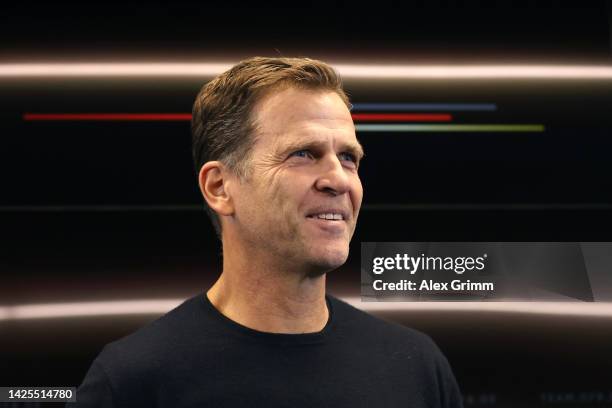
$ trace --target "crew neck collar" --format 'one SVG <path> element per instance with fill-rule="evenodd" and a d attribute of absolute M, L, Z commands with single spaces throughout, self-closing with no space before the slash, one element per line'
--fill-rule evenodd
<path fill-rule="evenodd" d="M 328 318 L 327 322 L 321 331 L 309 333 L 294 334 L 266 332 L 256 330 L 245 326 L 229 318 L 221 313 L 212 303 L 205 292 L 199 296 L 200 302 L 205 309 L 213 318 L 224 326 L 228 330 L 238 335 L 250 338 L 254 340 L 272 343 L 290 345 L 311 344 L 324 342 L 334 328 L 334 315 L 332 303 L 330 298 L 326 293 L 325 298 L 328 309 Z"/>

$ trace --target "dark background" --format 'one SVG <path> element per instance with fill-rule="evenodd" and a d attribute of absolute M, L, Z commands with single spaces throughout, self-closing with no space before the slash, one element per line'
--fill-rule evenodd
<path fill-rule="evenodd" d="M 0 79 L 0 305 L 145 298 L 184 298 L 205 290 L 220 272 L 219 245 L 203 212 L 191 161 L 189 122 L 24 122 L 25 112 L 187 112 L 206 77 L 153 79 L 65 78 Z M 344 81 L 353 103 L 378 102 L 496 103 L 496 112 L 456 112 L 457 123 L 542 123 L 547 129 L 542 133 L 432 134 L 357 134 L 367 153 L 361 173 L 366 195 L 348 264 L 329 275 L 329 291 L 340 296 L 359 296 L 359 242 L 364 241 L 608 241 L 612 239 L 611 80 L 348 80 Z M 308 56 L 336 63 L 417 64 L 505 64 L 610 65 L 610 2 L 409 2 L 379 1 L 362 5 L 352 2 L 250 5 L 175 2 L 87 3 L 22 3 L 5 5 L 0 12 L 0 63 L 41 62 L 236 61 L 254 55 Z M 564 406 L 612 405 L 611 317 L 586 317 L 398 310 L 379 315 L 428 332 L 444 350 L 471 405 L 524 406 L 551 404 L 549 396 L 574 395 Z M 103 345 L 136 329 L 155 316 L 105 317 L 0 321 L 0 385 L 78 385 L 92 360 Z M 593 395 L 606 395 L 604 402 L 595 402 Z"/>

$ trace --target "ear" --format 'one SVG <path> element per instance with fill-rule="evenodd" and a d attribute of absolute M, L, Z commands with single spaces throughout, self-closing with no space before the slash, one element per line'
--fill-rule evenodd
<path fill-rule="evenodd" d="M 228 183 L 229 173 L 226 167 L 220 161 L 209 161 L 202 166 L 199 173 L 198 181 L 201 192 L 209 207 L 219 215 L 232 215 L 234 212 L 234 206 L 230 195 L 227 189 Z"/>

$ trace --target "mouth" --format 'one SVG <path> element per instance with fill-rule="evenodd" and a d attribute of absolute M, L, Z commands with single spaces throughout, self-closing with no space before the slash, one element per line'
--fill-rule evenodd
<path fill-rule="evenodd" d="M 314 219 L 316 219 L 326 221 L 344 221 L 344 218 L 342 214 L 336 213 L 323 213 L 321 214 L 316 214 L 307 216 L 307 218 Z"/>
<path fill-rule="evenodd" d="M 307 218 L 311 219 L 324 221 L 331 222 L 345 222 L 348 218 L 348 214 L 346 211 L 339 209 L 317 209 L 308 214 Z"/>
<path fill-rule="evenodd" d="M 306 217 L 308 223 L 326 234 L 330 234 L 336 237 L 345 234 L 349 226 L 348 221 L 350 216 L 348 212 L 340 209 L 321 208 L 311 211 Z"/>

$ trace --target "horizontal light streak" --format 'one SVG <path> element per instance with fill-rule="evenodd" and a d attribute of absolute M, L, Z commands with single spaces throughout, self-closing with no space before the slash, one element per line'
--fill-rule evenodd
<path fill-rule="evenodd" d="M 358 297 L 351 297 L 344 300 L 356 307 L 369 312 L 384 311 L 405 311 L 458 312 L 507 313 L 537 315 L 590 317 L 612 317 L 612 302 L 543 302 L 539 301 L 513 302 L 506 301 L 494 302 L 470 302 L 456 301 L 437 302 L 432 301 L 422 302 L 364 302 Z"/>
<path fill-rule="evenodd" d="M 26 121 L 190 121 L 192 115 L 181 113 L 25 113 L 22 118 Z"/>
<path fill-rule="evenodd" d="M 597 79 L 612 79 L 612 66 L 600 65 L 499 65 L 476 64 L 456 65 L 405 65 L 383 64 L 372 65 L 366 64 L 332 64 L 344 78 L 365 79 L 387 78 L 396 79 L 566 79 L 588 80 Z M 186 78 L 213 77 L 233 66 L 235 62 L 223 62 L 191 63 L 187 62 L 163 63 L 150 61 L 134 63 L 89 63 L 85 62 L 63 63 L 0 63 L 0 78 L 57 77 L 159 77 Z"/>
<path fill-rule="evenodd" d="M 560 65 L 427 65 L 334 65 L 343 76 L 348 78 L 381 79 L 389 78 L 406 79 L 472 79 L 476 80 L 483 79 L 578 79 L 582 80 L 603 79 L 612 79 L 612 66 Z"/>
<path fill-rule="evenodd" d="M 181 299 L 145 299 L 141 300 L 132 300 L 85 302 L 59 303 L 37 304 L 28 304 L 12 306 L 0 306 L 0 321 L 5 320 L 19 320 L 76 317 L 99 316 L 135 315 L 163 314 L 180 304 Z"/>
<path fill-rule="evenodd" d="M 452 120 L 452 116 L 449 114 L 433 114 L 423 113 L 419 114 L 405 113 L 351 113 L 353 120 L 360 122 L 378 122 L 393 121 L 416 122 L 448 122 Z"/>
<path fill-rule="evenodd" d="M 357 132 L 543 132 L 545 129 L 544 125 L 538 124 L 355 124 Z"/>
<path fill-rule="evenodd" d="M 363 302 L 360 297 L 343 297 L 342 300 L 362 310 L 369 312 L 409 312 L 414 311 L 456 313 L 460 312 L 481 313 L 504 313 L 588 317 L 612 317 L 612 302 L 594 302 L 590 303 L 580 302 Z M 28 304 L 8 306 L 0 306 L 0 321 L 8 321 L 58 318 L 119 316 L 124 315 L 160 315 L 167 312 L 182 303 L 185 299 L 175 298 L 169 299 L 149 299 L 62 303 Z"/>
<path fill-rule="evenodd" d="M 385 111 L 389 112 L 408 111 L 497 111 L 497 105 L 490 103 L 353 103 L 353 111 Z"/>
<path fill-rule="evenodd" d="M 84 63 L 32 63 L 10 64 L 0 64 L 0 77 L 213 77 L 230 68 L 234 64 L 230 63 L 158 63 L 154 62 L 130 63 Z"/>
<path fill-rule="evenodd" d="M 29 121 L 190 121 L 193 116 L 189 113 L 25 113 L 22 120 Z M 420 113 L 416 114 L 404 113 L 356 113 L 351 115 L 354 120 L 362 122 L 400 121 L 409 122 L 447 122 L 452 120 L 452 116 L 449 114 L 438 113 L 434 114 Z"/>

